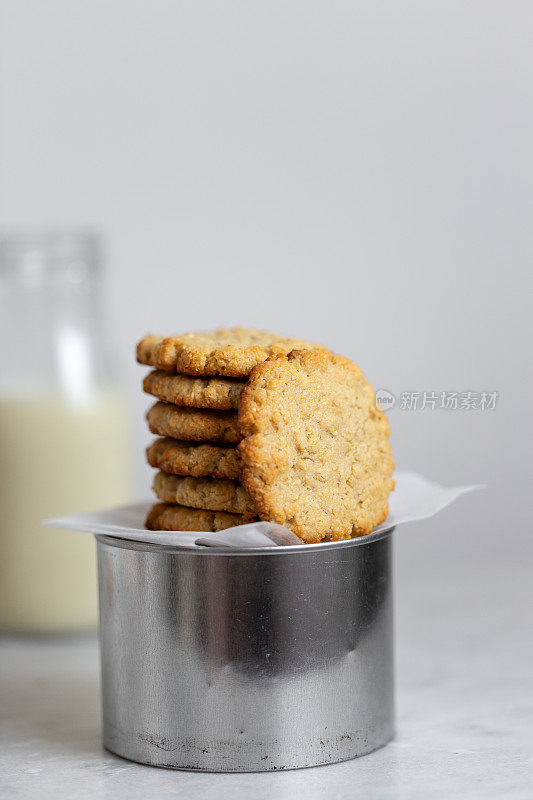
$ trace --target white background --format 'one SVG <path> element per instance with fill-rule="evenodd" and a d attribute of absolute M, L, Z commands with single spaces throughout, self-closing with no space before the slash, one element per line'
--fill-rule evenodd
<path fill-rule="evenodd" d="M 529 2 L 293 2 L 196 2 L 153 0 L 4 0 L 0 5 L 0 223 L 5 230 L 33 227 L 95 226 L 107 240 L 106 301 L 119 358 L 117 369 L 132 401 L 138 466 L 137 495 L 148 494 L 149 472 L 143 465 L 142 446 L 148 439 L 142 414 L 149 402 L 140 392 L 141 369 L 133 363 L 133 344 L 147 331 L 166 333 L 225 324 L 255 325 L 320 340 L 360 363 L 374 386 L 392 391 L 495 390 L 501 394 L 496 411 L 391 411 L 390 415 L 396 463 L 448 484 L 486 482 L 488 490 L 468 497 L 430 523 L 418 523 L 398 550 L 404 570 L 424 570 L 431 579 L 440 570 L 453 582 L 459 564 L 477 565 L 529 547 L 530 452 L 526 444 L 531 421 L 530 327 L 533 105 L 533 8 Z"/>

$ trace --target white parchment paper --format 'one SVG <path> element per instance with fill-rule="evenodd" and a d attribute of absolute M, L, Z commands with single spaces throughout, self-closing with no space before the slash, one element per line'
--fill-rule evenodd
<path fill-rule="evenodd" d="M 292 532 L 281 526 L 265 522 L 260 522 L 236 527 L 217 533 L 193 532 L 151 532 L 144 528 L 144 520 L 153 501 L 44 520 L 43 525 L 69 530 L 106 535 L 162 545 L 179 545 L 193 548 L 207 546 L 247 547 L 291 545 L 306 546 Z M 464 494 L 484 487 L 480 485 L 445 487 L 413 472 L 399 471 L 395 473 L 396 487 L 390 498 L 390 512 L 387 520 L 375 529 L 374 533 L 391 529 L 412 521 L 421 520 L 433 516 Z"/>

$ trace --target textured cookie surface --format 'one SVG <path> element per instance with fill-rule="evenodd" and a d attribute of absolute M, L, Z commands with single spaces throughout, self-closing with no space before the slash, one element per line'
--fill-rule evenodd
<path fill-rule="evenodd" d="M 247 492 L 239 483 L 229 480 L 207 479 L 177 476 L 160 472 L 154 478 L 153 489 L 159 499 L 165 502 L 176 503 L 193 508 L 217 511 L 226 511 L 245 515 L 249 518 L 257 516 L 254 504 Z"/>
<path fill-rule="evenodd" d="M 296 351 L 286 356 L 275 356 L 255 368 L 241 396 L 239 412 L 239 426 L 243 439 L 236 450 L 242 464 L 241 479 L 256 505 L 260 518 L 286 526 L 306 542 L 347 538 L 367 534 L 388 516 L 388 497 L 394 483 L 391 477 L 394 465 L 389 440 L 389 426 L 385 415 L 375 405 L 373 389 L 365 379 L 361 369 L 346 358 L 321 351 Z"/>
<path fill-rule="evenodd" d="M 148 335 L 137 344 L 137 359 L 140 363 L 152 366 L 160 370 L 166 370 L 191 375 L 222 376 L 240 378 L 248 376 L 252 368 L 275 353 L 287 353 L 296 348 L 305 349 L 319 346 L 300 339 L 289 338 L 261 330 L 242 328 L 225 329 L 221 328 L 213 332 L 192 332 L 181 335 L 165 337 Z"/>
<path fill-rule="evenodd" d="M 235 526 L 244 524 L 251 521 L 241 515 L 220 511 L 212 511 L 189 508 L 180 505 L 167 503 L 157 503 L 150 510 L 147 516 L 145 524 L 149 530 L 160 531 L 190 531 L 217 532 Z"/>
<path fill-rule="evenodd" d="M 223 378 L 195 378 L 187 375 L 173 374 L 163 370 L 155 370 L 144 377 L 143 388 L 145 392 L 153 395 L 161 400 L 179 405 L 204 409 L 231 410 L 236 410 L 244 383 L 235 379 Z"/>
<path fill-rule="evenodd" d="M 189 441 L 208 441 L 235 444 L 240 440 L 237 425 L 237 414 L 229 412 L 215 411 L 181 407 L 163 402 L 158 402 L 147 411 L 147 419 L 151 433 L 159 435 Z"/>
<path fill-rule="evenodd" d="M 193 444 L 169 438 L 162 438 L 154 441 L 147 449 L 146 453 L 149 464 L 167 473 L 195 477 L 209 477 L 235 480 L 239 480 L 239 469 L 235 450 L 233 446 L 214 445 L 198 443 Z"/>

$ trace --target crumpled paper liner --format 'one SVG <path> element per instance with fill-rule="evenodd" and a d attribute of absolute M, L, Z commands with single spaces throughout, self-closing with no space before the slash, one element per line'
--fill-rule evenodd
<path fill-rule="evenodd" d="M 217 533 L 195 532 L 155 532 L 144 529 L 144 520 L 153 501 L 129 505 L 45 520 L 43 524 L 52 527 L 110 536 L 160 545 L 178 545 L 182 547 L 201 548 L 207 546 L 246 548 L 251 547 L 275 547 L 291 545 L 306 547 L 297 536 L 284 527 L 266 522 L 259 522 L 231 528 Z M 409 522 L 432 517 L 463 495 L 484 487 L 480 485 L 445 487 L 413 472 L 399 471 L 395 473 L 396 488 L 390 497 L 390 512 L 386 521 L 374 529 L 372 536 Z M 363 542 L 369 537 L 360 537 L 357 542 Z M 320 546 L 328 546 L 327 542 Z"/>

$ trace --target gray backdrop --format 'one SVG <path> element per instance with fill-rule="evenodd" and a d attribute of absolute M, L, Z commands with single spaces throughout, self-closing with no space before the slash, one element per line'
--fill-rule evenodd
<path fill-rule="evenodd" d="M 402 584 L 416 576 L 417 591 L 430 591 L 433 581 L 456 582 L 496 561 L 512 577 L 522 566 L 531 540 L 528 519 L 531 386 L 529 310 L 532 254 L 532 5 L 527 2 L 249 2 L 3 0 L 1 4 L 0 49 L 1 168 L 0 222 L 4 228 L 95 226 L 107 235 L 107 299 L 111 330 L 118 349 L 118 373 L 132 399 L 139 496 L 147 495 L 149 478 L 141 450 L 147 438 L 142 413 L 149 403 L 140 392 L 141 369 L 133 364 L 133 344 L 144 333 L 238 324 L 262 326 L 323 341 L 361 364 L 374 386 L 394 392 L 498 391 L 496 410 L 391 410 L 390 417 L 397 466 L 418 470 L 445 483 L 485 482 L 488 489 L 465 498 L 433 521 L 413 525 L 396 538 Z"/>

